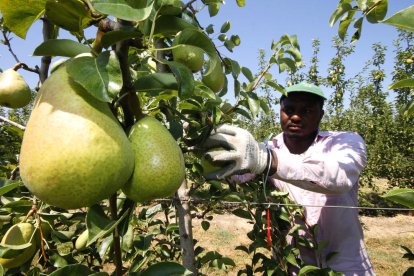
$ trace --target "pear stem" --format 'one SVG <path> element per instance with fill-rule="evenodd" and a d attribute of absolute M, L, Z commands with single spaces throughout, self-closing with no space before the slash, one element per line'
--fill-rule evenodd
<path fill-rule="evenodd" d="M 118 229 L 119 228 L 115 227 L 113 234 L 114 255 L 115 257 L 114 259 L 116 267 L 115 271 L 115 275 L 118 276 L 122 276 L 122 255 L 120 243 L 120 239 Z M 115 192 L 109 199 L 111 214 L 113 220 L 115 221 L 118 219 L 117 212 L 117 195 Z"/>

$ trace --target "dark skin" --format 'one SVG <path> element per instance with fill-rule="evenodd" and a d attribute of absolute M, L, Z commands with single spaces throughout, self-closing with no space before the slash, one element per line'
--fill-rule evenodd
<path fill-rule="evenodd" d="M 283 133 L 284 141 L 287 147 L 292 154 L 302 154 L 311 146 L 318 132 L 320 122 L 324 114 L 322 102 L 318 96 L 309 93 L 297 92 L 291 93 L 281 101 L 280 112 L 280 121 Z M 277 156 L 272 152 L 272 164 L 270 172 L 270 175 L 276 173 L 278 163 Z"/>

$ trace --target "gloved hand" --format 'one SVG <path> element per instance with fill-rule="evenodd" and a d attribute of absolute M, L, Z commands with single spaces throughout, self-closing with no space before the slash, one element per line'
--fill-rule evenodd
<path fill-rule="evenodd" d="M 248 173 L 261 174 L 267 167 L 270 160 L 270 153 L 264 143 L 258 143 L 252 135 L 247 130 L 231 125 L 221 125 L 216 128 L 206 140 L 202 147 L 206 149 L 223 148 L 223 150 L 206 152 L 206 158 L 213 162 L 217 162 L 221 164 L 226 163 L 226 164 L 222 169 L 203 175 L 207 179 L 223 179 L 231 175 Z"/>

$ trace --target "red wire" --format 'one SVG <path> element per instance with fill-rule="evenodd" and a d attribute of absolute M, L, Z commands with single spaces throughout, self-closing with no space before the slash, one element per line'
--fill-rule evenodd
<path fill-rule="evenodd" d="M 268 249 L 271 250 L 271 231 L 270 214 L 270 208 L 267 208 L 267 241 Z"/>

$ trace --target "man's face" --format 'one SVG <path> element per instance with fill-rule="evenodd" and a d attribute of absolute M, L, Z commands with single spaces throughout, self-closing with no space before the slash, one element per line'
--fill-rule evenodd
<path fill-rule="evenodd" d="M 294 93 L 290 93 L 281 103 L 280 118 L 282 130 L 287 137 L 292 138 L 307 138 L 312 135 L 318 130 L 320 122 L 324 113 L 320 101 L 316 97 L 308 93 L 296 92 Z"/>

